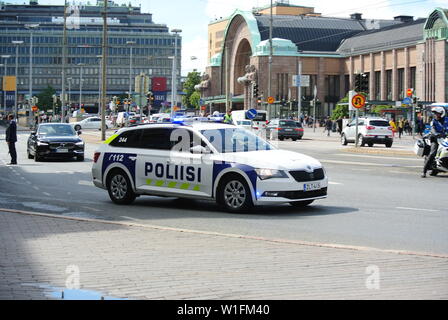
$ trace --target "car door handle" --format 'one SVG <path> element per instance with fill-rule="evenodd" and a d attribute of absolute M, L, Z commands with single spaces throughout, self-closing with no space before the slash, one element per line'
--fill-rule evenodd
<path fill-rule="evenodd" d="M 134 161 L 138 160 L 137 159 L 137 157 L 129 157 L 129 160 Z"/>

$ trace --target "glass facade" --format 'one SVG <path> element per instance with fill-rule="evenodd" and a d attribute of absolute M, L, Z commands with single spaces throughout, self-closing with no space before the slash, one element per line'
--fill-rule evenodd
<path fill-rule="evenodd" d="M 6 5 L 0 6 L 0 55 L 10 55 L 9 59 L 0 59 L 2 64 L 7 63 L 7 75 L 15 75 L 16 55 L 16 48 L 11 41 L 24 41 L 18 48 L 18 83 L 19 103 L 29 92 L 29 72 L 31 32 L 33 36 L 32 64 L 33 68 L 33 95 L 36 95 L 48 86 L 54 87 L 59 94 L 62 90 L 62 68 L 63 20 L 64 10 L 63 6 L 41 5 Z M 142 13 L 138 7 L 116 6 L 111 3 L 108 14 L 108 41 L 107 96 L 122 94 L 128 92 L 132 49 L 132 87 L 134 87 L 134 77 L 141 73 L 145 73 L 150 76 L 171 78 L 172 62 L 171 56 L 174 56 L 175 38 L 166 25 L 154 24 L 151 14 Z M 79 94 L 82 68 L 82 103 L 98 103 L 101 67 L 102 43 L 102 6 L 84 6 L 78 8 L 79 14 L 74 21 L 80 23 L 74 27 L 69 16 L 67 32 L 66 91 L 70 80 L 72 102 L 76 101 Z M 178 69 L 176 73 L 180 74 L 182 39 L 178 36 L 177 42 Z M 31 31 L 26 27 L 31 23 L 40 25 Z M 4 68 L 0 68 L 0 76 L 4 76 Z"/>

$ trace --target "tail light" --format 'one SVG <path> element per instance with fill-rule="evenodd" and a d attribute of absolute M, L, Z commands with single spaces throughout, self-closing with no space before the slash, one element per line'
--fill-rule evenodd
<path fill-rule="evenodd" d="M 276 130 L 280 131 L 281 129 L 282 128 L 279 127 L 275 128 Z"/>
<path fill-rule="evenodd" d="M 296 128 L 293 130 L 300 132 L 300 131 L 304 131 L 304 129 L 302 128 Z"/>
<path fill-rule="evenodd" d="M 94 163 L 98 163 L 97 162 L 101 154 L 100 152 L 95 152 L 94 155 L 94 160 L 93 158 L 94 162 Z"/>
<path fill-rule="evenodd" d="M 366 129 L 369 130 L 373 130 L 376 128 L 373 126 L 366 126 Z"/>

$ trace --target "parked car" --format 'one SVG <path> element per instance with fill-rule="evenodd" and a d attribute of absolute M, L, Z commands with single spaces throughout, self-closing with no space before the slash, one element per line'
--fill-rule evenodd
<path fill-rule="evenodd" d="M 84 161 L 84 153 L 85 145 L 83 140 L 78 136 L 82 133 L 80 131 L 76 132 L 70 124 L 56 123 L 43 123 L 38 126 L 38 128 L 30 134 L 27 144 L 27 154 L 29 159 L 33 159 L 37 162 L 44 158 L 72 158 L 76 157 L 78 161 Z"/>
<path fill-rule="evenodd" d="M 99 117 L 91 117 L 89 118 L 88 118 L 78 122 L 72 123 L 71 124 L 75 131 L 79 131 L 85 129 L 101 129 L 101 118 Z M 106 129 L 112 127 L 112 123 L 110 120 L 106 120 Z"/>
<path fill-rule="evenodd" d="M 367 145 L 372 148 L 374 144 L 384 144 L 388 148 L 392 147 L 393 143 L 393 132 L 392 128 L 389 123 L 386 119 L 378 118 L 358 118 L 358 136 L 356 136 L 356 120 L 354 120 L 347 125 L 344 129 L 341 136 L 341 141 L 342 145 L 346 145 L 349 143 L 355 143 L 358 139 L 358 145 L 363 146 Z"/>
<path fill-rule="evenodd" d="M 282 141 L 285 139 L 291 139 L 295 141 L 302 139 L 304 132 L 303 126 L 297 124 L 296 121 L 292 120 L 272 119 L 268 124 L 266 128 L 266 135 L 270 140 L 274 140 L 277 138 Z"/>

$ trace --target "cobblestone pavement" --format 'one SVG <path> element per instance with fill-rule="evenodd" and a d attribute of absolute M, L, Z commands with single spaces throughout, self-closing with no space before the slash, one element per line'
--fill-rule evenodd
<path fill-rule="evenodd" d="M 309 245 L 277 240 L 249 238 L 243 236 L 208 233 L 191 230 L 181 230 L 77 219 L 71 219 L 7 212 L 0 212 L 0 299 L 55 299 L 66 286 L 76 285 L 79 280 L 80 289 L 93 291 L 116 298 L 143 299 L 368 299 L 448 299 L 448 257 L 439 257 L 411 254 L 402 254 L 365 248 L 356 250 L 327 246 Z"/>

